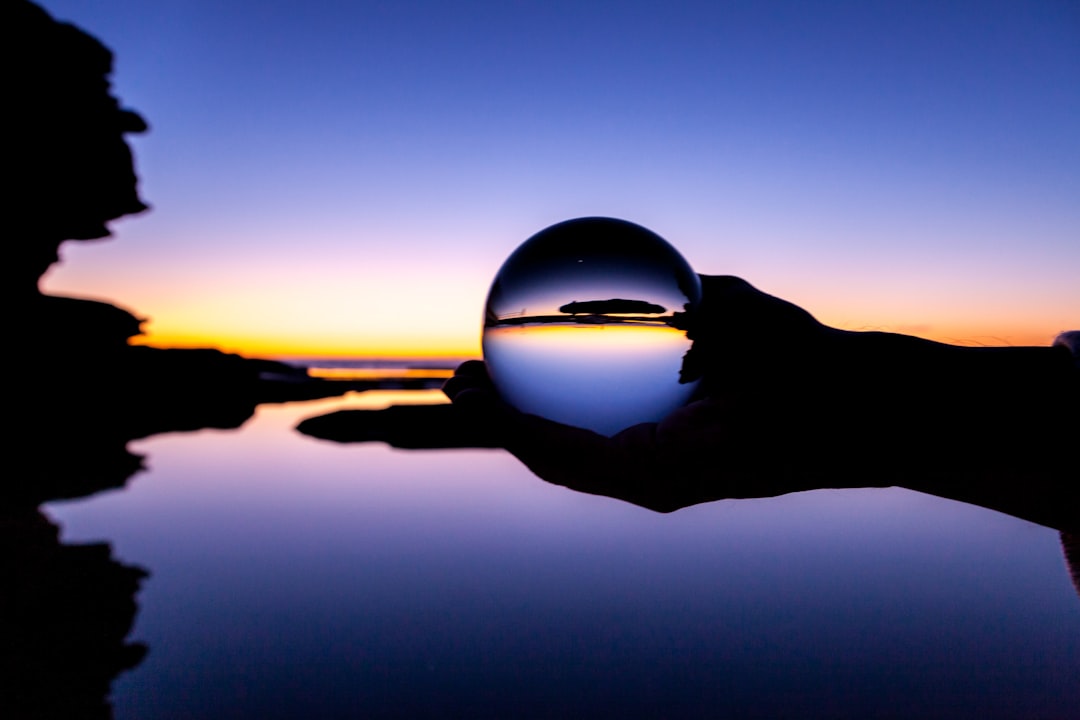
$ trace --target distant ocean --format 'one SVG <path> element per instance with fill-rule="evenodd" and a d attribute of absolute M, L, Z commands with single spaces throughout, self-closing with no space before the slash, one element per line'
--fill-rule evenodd
<path fill-rule="evenodd" d="M 452 376 L 454 369 L 468 358 L 357 358 L 283 357 L 276 359 L 292 366 L 307 369 L 309 376 L 341 380 L 428 379 L 444 379 Z"/>

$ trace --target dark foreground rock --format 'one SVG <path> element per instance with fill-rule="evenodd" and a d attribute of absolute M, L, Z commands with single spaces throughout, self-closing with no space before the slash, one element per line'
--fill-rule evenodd
<path fill-rule="evenodd" d="M 58 528 L 37 511 L 0 507 L 0 611 L 3 622 L 4 641 L 0 646 L 0 707 L 7 718 L 60 718 L 94 720 L 113 717 L 108 699 L 111 680 L 118 674 L 139 664 L 148 650 L 143 644 L 126 640 L 136 614 L 135 595 L 147 573 L 141 568 L 116 561 L 106 543 L 61 544 Z"/>

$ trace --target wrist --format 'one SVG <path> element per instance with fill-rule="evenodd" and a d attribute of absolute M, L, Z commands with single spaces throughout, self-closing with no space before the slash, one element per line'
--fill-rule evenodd
<path fill-rule="evenodd" d="M 832 359 L 820 376 L 835 389 L 822 393 L 820 403 L 832 402 L 834 413 L 852 443 L 864 443 L 906 464 L 961 468 L 1039 465 L 1049 453 L 1060 453 L 1069 447 L 1069 432 L 1079 432 L 1077 420 L 1080 403 L 1080 377 L 1074 356 L 1063 343 L 1052 347 L 975 348 L 947 345 L 902 335 L 834 331 Z M 1080 344 L 1080 337 L 1068 340 Z"/>

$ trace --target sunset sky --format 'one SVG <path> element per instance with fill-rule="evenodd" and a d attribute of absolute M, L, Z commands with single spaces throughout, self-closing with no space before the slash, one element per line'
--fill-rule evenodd
<path fill-rule="evenodd" d="M 477 355 L 485 294 L 501 262 L 527 237 L 554 222 L 585 215 L 617 216 L 646 226 L 678 247 L 698 272 L 740 275 L 764 290 L 801 304 L 826 323 L 849 329 L 884 329 L 968 344 L 1047 344 L 1058 331 L 1080 327 L 1080 4 L 1070 0 L 650 2 L 531 1 L 45 0 L 43 8 L 97 36 L 116 53 L 115 93 L 149 120 L 151 132 L 133 140 L 149 213 L 113 223 L 114 239 L 68 245 L 43 285 L 50 292 L 109 299 L 146 317 L 150 344 L 211 346 L 258 355 Z"/>

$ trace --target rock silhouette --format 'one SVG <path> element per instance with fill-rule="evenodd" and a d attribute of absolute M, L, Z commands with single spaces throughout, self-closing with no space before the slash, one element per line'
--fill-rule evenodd
<path fill-rule="evenodd" d="M 305 371 L 274 361 L 248 359 L 214 350 L 176 350 L 129 346 L 129 340 L 141 334 L 144 318 L 104 301 L 45 295 L 39 289 L 40 276 L 56 261 L 61 243 L 107 237 L 109 221 L 146 210 L 125 135 L 146 131 L 147 123 L 110 93 L 113 54 L 98 40 L 70 24 L 54 21 L 43 9 L 25 0 L 4 4 L 2 16 L 10 67 L 17 68 L 6 90 L 8 103 L 19 109 L 6 131 L 11 179 L 4 192 L 9 232 L 7 275 L 10 327 L 20 389 L 12 417 L 16 418 L 13 465 L 22 469 L 0 485 L 0 499 L 30 507 L 49 499 L 77 497 L 120 485 L 140 467 L 140 459 L 126 451 L 126 441 L 165 431 L 236 427 L 245 421 L 260 402 L 338 395 L 356 385 L 309 378 Z"/>
<path fill-rule="evenodd" d="M 558 308 L 561 313 L 575 314 L 658 314 L 666 312 L 665 307 L 645 301 L 616 298 L 607 300 L 573 301 Z"/>
<path fill-rule="evenodd" d="M 137 665 L 148 651 L 141 643 L 127 641 L 137 610 L 134 596 L 147 573 L 143 569 L 116 561 L 106 543 L 65 544 L 58 541 L 58 528 L 36 510 L 0 508 L 0 580 L 4 588 L 0 601 L 5 633 L 0 655 L 0 710 L 9 718 L 75 718 L 93 720 L 113 717 L 107 698 L 112 679 L 121 672 Z"/>
<path fill-rule="evenodd" d="M 145 210 L 125 134 L 146 131 L 147 125 L 137 113 L 123 108 L 110 91 L 112 54 L 101 42 L 74 26 L 54 21 L 43 9 L 25 0 L 8 0 L 0 8 L 6 66 L 5 101 L 14 111 L 7 116 L 4 203 L 8 238 L 4 265 L 11 356 L 8 468 L 0 487 L 0 621 L 6 629 L 0 656 L 0 718 L 111 718 L 108 695 L 112 678 L 139 663 L 147 648 L 125 640 L 136 613 L 135 594 L 147 571 L 115 561 L 107 544 L 73 545 L 59 542 L 58 529 L 36 507 L 47 500 L 79 497 L 122 485 L 142 467 L 142 459 L 126 448 L 130 440 L 166 431 L 237 427 L 250 417 L 258 403 L 329 396 L 355 388 L 355 384 L 311 379 L 306 372 L 278 362 L 248 359 L 214 350 L 173 350 L 131 346 L 128 341 L 142 332 L 143 317 L 104 301 L 44 295 L 38 286 L 42 274 L 56 261 L 61 243 L 108 237 L 110 221 Z"/>

